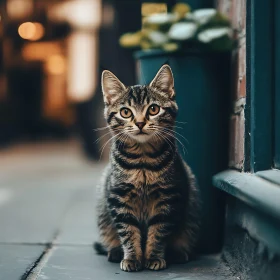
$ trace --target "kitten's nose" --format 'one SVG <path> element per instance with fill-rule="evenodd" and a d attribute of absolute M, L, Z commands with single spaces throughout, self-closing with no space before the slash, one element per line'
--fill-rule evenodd
<path fill-rule="evenodd" d="M 145 125 L 147 123 L 143 122 L 136 122 L 135 124 L 141 131 L 142 129 Z"/>

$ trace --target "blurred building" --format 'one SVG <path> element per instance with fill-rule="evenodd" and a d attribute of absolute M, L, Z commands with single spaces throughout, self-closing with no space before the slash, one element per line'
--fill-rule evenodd
<path fill-rule="evenodd" d="M 64 138 L 78 133 L 87 154 L 94 158 L 98 156 L 98 148 L 94 143 L 97 137 L 93 130 L 104 124 L 103 119 L 102 97 L 100 90 L 100 69 L 106 68 L 113 71 L 128 84 L 135 84 L 135 67 L 131 52 L 120 48 L 118 42 L 119 36 L 123 33 L 139 29 L 141 25 L 141 1 L 75 0 L 46 0 L 42 1 L 32 0 L 6 0 L 1 2 L 0 41 L 1 54 L 0 63 L 0 146 L 11 144 L 16 141 L 52 138 Z"/>
<path fill-rule="evenodd" d="M 4 129 L 5 133 L 2 134 L 2 143 L 9 143 L 12 141 L 17 140 L 50 136 L 63 136 L 74 122 L 74 114 L 67 96 L 66 85 L 67 67 L 66 38 L 70 31 L 70 27 L 67 22 L 59 23 L 49 22 L 47 13 L 54 1 L 7 0 L 2 5 L 1 10 L 3 34 L 2 40 L 3 56 L 2 75 L 5 82 L 5 96 L 1 101 L 1 125 Z"/>

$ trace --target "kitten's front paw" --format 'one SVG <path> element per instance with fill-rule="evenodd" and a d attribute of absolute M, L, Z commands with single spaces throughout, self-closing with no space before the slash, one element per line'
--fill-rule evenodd
<path fill-rule="evenodd" d="M 152 270 L 158 270 L 165 269 L 166 267 L 166 261 L 164 259 L 160 258 L 158 259 L 150 259 L 146 260 L 145 267 Z"/>
<path fill-rule="evenodd" d="M 121 270 L 129 272 L 138 271 L 142 270 L 142 266 L 141 262 L 140 262 L 136 260 L 123 259 L 120 264 L 120 266 Z"/>

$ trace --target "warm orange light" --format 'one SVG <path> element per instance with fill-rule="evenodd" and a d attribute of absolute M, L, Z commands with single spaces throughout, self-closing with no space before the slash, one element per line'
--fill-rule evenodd
<path fill-rule="evenodd" d="M 8 3 L 6 4 L 7 14 L 9 18 L 14 19 L 20 19 L 25 18 L 32 14 L 34 6 L 33 1 L 34 0 L 9 0 L 4 2 Z"/>
<path fill-rule="evenodd" d="M 44 35 L 45 30 L 44 29 L 43 25 L 41 23 L 33 22 L 25 22 L 20 25 L 18 29 L 18 32 L 21 38 L 29 40 L 34 41 L 41 39 Z"/>
<path fill-rule="evenodd" d="M 42 24 L 40 23 L 35 22 L 34 24 L 36 29 L 36 31 L 34 35 L 31 39 L 33 41 L 39 40 L 40 39 L 44 36 L 45 30 Z"/>
<path fill-rule="evenodd" d="M 49 74 L 56 75 L 60 75 L 64 73 L 66 69 L 66 67 L 65 58 L 61 55 L 53 55 L 49 57 L 46 62 L 46 68 L 49 73 Z"/>
<path fill-rule="evenodd" d="M 61 47 L 59 43 L 55 42 L 31 42 L 27 44 L 26 43 L 24 47 L 23 45 L 22 53 L 23 57 L 26 61 L 35 60 L 42 60 L 44 61 L 50 56 L 61 53 Z"/>
<path fill-rule="evenodd" d="M 29 39 L 33 37 L 36 32 L 36 28 L 34 24 L 31 22 L 26 22 L 22 24 L 21 24 L 18 29 L 18 32 L 20 36 L 24 39 Z"/>

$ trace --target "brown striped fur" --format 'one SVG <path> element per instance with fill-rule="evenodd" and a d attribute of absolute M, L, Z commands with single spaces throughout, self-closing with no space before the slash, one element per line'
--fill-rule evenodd
<path fill-rule="evenodd" d="M 100 232 L 100 244 L 95 246 L 99 252 L 107 252 L 109 261 L 120 262 L 121 269 L 125 271 L 138 271 L 144 267 L 154 270 L 164 269 L 167 261 L 186 262 L 193 249 L 197 238 L 199 225 L 198 212 L 199 207 L 197 189 L 195 178 L 187 164 L 181 158 L 177 151 L 174 128 L 178 108 L 175 99 L 174 83 L 171 68 L 165 64 L 159 71 L 153 81 L 147 86 L 136 86 L 128 87 L 123 84 L 110 72 L 106 70 L 102 75 L 102 84 L 105 106 L 105 116 L 112 133 L 113 144 L 111 148 L 110 161 L 104 175 L 104 181 L 101 186 L 100 190 L 98 224 Z M 125 108 L 130 111 L 124 111 L 128 118 L 123 117 L 121 110 Z M 159 108 L 159 114 L 152 115 Z M 136 126 L 140 122 L 144 128 Z"/>

